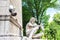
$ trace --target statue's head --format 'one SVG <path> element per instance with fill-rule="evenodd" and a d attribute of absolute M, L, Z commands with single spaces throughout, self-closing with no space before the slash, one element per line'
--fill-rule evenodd
<path fill-rule="evenodd" d="M 35 23 L 36 19 L 35 17 L 32 17 L 30 20 L 31 23 Z"/>

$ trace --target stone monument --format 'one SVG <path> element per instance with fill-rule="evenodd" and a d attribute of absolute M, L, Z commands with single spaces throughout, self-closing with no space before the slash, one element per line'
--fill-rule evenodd
<path fill-rule="evenodd" d="M 21 40 L 21 36 L 23 36 L 23 34 L 21 33 L 24 33 L 20 30 L 20 26 L 22 29 L 22 5 L 21 0 L 16 1 L 18 0 L 0 0 L 0 40 Z M 15 7 L 15 12 L 18 14 L 16 16 L 12 16 L 10 12 L 9 11 L 9 7 L 10 5 L 14 5 L 12 6 Z"/>

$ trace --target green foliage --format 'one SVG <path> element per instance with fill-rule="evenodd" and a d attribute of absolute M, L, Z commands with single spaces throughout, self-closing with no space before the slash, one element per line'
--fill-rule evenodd
<path fill-rule="evenodd" d="M 57 35 L 56 36 L 57 40 L 60 40 L 60 13 L 58 13 L 54 15 L 54 22 L 56 23 L 55 26 L 57 31 Z"/>
<path fill-rule="evenodd" d="M 46 26 L 45 31 L 45 37 L 49 39 L 47 40 L 60 40 L 60 26 L 58 21 L 60 21 L 57 19 L 60 19 L 60 14 L 59 13 L 54 15 L 54 19 L 50 24 Z"/>
<path fill-rule="evenodd" d="M 45 13 L 47 12 L 44 12 L 44 16 L 42 17 L 41 21 L 43 24 L 45 29 L 48 25 L 48 21 L 50 17 L 50 16 Z M 41 33 L 39 32 L 43 30 L 40 29 L 36 32 L 39 33 Z"/>
<path fill-rule="evenodd" d="M 54 16 L 54 21 L 59 24 L 60 24 L 60 13 L 56 14 Z"/>
<path fill-rule="evenodd" d="M 23 15 L 22 13 L 23 17 L 23 26 L 24 30 L 23 31 L 24 35 L 26 35 L 26 29 L 25 31 L 26 27 L 25 29 L 27 22 L 29 22 L 29 21 L 32 16 L 32 14 L 24 7 L 26 6 L 22 7 L 23 11 Z"/>
<path fill-rule="evenodd" d="M 58 0 L 24 0 L 22 1 L 22 5 L 23 17 L 23 21 L 24 33 L 25 36 L 25 27 L 27 22 L 29 21 L 30 17 L 32 17 L 32 16 L 36 18 L 38 20 L 37 23 L 38 24 L 43 23 L 45 27 L 49 24 L 48 23 L 49 15 L 45 15 L 47 14 L 45 13 L 47 9 L 47 8 L 52 7 L 56 6 L 55 5 L 55 2 Z M 40 32 L 40 30 L 37 31 Z"/>
<path fill-rule="evenodd" d="M 45 27 L 48 25 L 48 21 L 50 17 L 50 15 L 47 15 L 45 12 L 41 20 L 41 21 Z"/>
<path fill-rule="evenodd" d="M 52 0 L 54 1 L 50 0 L 23 0 L 23 7 L 25 7 L 28 12 L 32 14 L 32 16 L 36 17 L 38 21 L 38 23 L 41 23 L 42 15 L 43 17 L 45 10 L 46 12 L 46 9 L 50 7 L 54 7 L 56 5 L 54 3 L 58 0 Z"/>

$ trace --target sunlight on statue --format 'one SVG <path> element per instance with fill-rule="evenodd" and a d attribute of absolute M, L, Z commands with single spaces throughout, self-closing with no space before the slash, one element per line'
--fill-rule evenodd
<path fill-rule="evenodd" d="M 37 25 L 37 23 L 35 23 L 36 19 L 37 18 L 32 17 L 28 23 L 27 22 L 26 29 L 26 36 L 30 38 L 39 38 L 44 35 L 43 30 L 44 32 L 44 27 L 41 25 Z M 40 27 L 42 30 L 43 31 L 37 34 L 35 34 Z"/>

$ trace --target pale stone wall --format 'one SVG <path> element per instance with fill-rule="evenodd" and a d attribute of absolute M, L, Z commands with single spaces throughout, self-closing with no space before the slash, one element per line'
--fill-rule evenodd
<path fill-rule="evenodd" d="M 8 1 L 10 0 L 0 0 L 0 15 L 7 15 L 5 14 L 9 15 L 10 14 L 8 8 L 10 7 L 8 7 L 10 2 Z"/>
<path fill-rule="evenodd" d="M 13 17 L 18 20 L 17 21 L 22 26 L 22 4 L 21 4 L 21 0 L 10 0 L 10 5 L 13 5 L 15 7 L 15 10 L 17 12 L 17 16 Z M 18 35 L 19 36 L 20 35 L 20 30 L 19 30 L 20 29 L 15 26 L 14 24 L 11 23 L 12 26 L 9 27 L 11 28 L 12 30 L 9 31 L 12 32 L 12 34 Z M 13 27 L 12 26 L 13 26 Z M 13 30 L 13 31 L 12 31 Z"/>
<path fill-rule="evenodd" d="M 12 0 L 10 1 L 13 6 L 15 7 L 16 11 L 18 14 L 16 17 L 18 19 L 19 25 L 20 23 L 22 27 L 22 0 Z"/>
<path fill-rule="evenodd" d="M 10 7 L 8 7 L 9 5 L 9 0 L 0 0 L 0 15 L 10 15 L 8 8 Z M 5 34 L 5 30 L 8 30 L 4 28 L 7 26 L 8 29 L 9 25 L 8 26 L 9 22 L 8 24 L 4 22 L 8 22 L 6 21 L 0 21 L 0 35 L 4 35 Z M 0 17 L 0 19 L 4 19 L 6 17 Z M 8 4 L 7 5 L 7 3 L 8 3 Z"/>
<path fill-rule="evenodd" d="M 22 39 L 18 36 L 21 36 L 19 28 L 14 25 L 14 24 L 9 21 L 0 21 L 0 40 L 18 40 Z M 15 8 L 16 12 L 18 13 L 16 17 L 13 18 L 17 19 L 17 21 L 22 27 L 22 9 L 21 0 L 0 0 L 0 15 L 10 15 L 9 8 L 10 4 L 12 4 Z M 0 19 L 4 19 L 7 17 L 0 17 Z M 10 19 L 10 17 L 9 17 L 6 19 Z M 13 36 L 11 38 L 11 35 L 15 35 Z M 2 34 L 3 36 L 1 36 Z M 6 36 L 6 35 L 7 35 L 8 36 Z M 10 36 L 9 37 L 9 35 L 10 35 Z M 4 35 L 5 35 L 5 36 L 4 36 Z"/>

